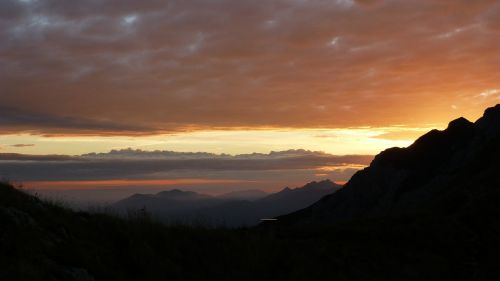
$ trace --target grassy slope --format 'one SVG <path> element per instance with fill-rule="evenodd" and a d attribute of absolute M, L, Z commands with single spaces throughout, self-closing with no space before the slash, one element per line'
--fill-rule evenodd
<path fill-rule="evenodd" d="M 464 216 L 443 218 L 426 216 L 359 222 L 329 227 L 300 229 L 287 229 L 265 228 L 232 230 L 177 227 L 167 227 L 152 221 L 145 215 L 125 220 L 105 215 L 76 213 L 53 204 L 46 203 L 2 183 L 0 187 L 0 280 L 85 280 L 86 272 L 99 280 L 440 280 L 452 278 L 456 280 L 486 280 L 497 274 L 499 228 L 497 221 L 483 218 L 489 226 L 485 230 L 477 226 L 478 221 L 473 217 Z"/>

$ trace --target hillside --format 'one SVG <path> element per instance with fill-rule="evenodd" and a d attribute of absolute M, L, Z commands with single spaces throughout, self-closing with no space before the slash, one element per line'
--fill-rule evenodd
<path fill-rule="evenodd" d="M 394 219 L 369 220 L 319 227 L 270 228 L 264 227 L 253 229 L 210 229 L 175 226 L 166 227 L 154 221 L 145 213 L 138 213 L 125 220 L 106 215 L 74 212 L 24 193 L 6 184 L 0 184 L 0 280 L 71 280 L 80 281 L 103 280 L 274 280 L 282 281 L 335 280 L 497 280 L 500 255 L 498 208 L 482 213 L 473 212 L 462 217 L 422 216 L 405 216 Z"/>
<path fill-rule="evenodd" d="M 434 215 L 467 214 L 474 211 L 496 212 L 498 202 L 500 202 L 500 179 L 497 175 L 500 171 L 500 105 L 485 110 L 484 116 L 473 123 L 461 117 L 451 122 L 445 131 L 434 130 L 422 136 L 407 148 L 394 148 L 388 149 L 377 155 L 369 167 L 356 173 L 348 183 L 339 191 L 323 198 L 318 202 L 307 208 L 279 218 L 280 223 L 289 225 L 304 224 L 319 224 L 390 216 L 394 217 L 411 214 L 430 214 Z"/>

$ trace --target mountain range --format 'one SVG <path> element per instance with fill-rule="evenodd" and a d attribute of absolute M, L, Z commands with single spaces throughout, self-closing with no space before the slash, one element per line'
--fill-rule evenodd
<path fill-rule="evenodd" d="M 309 206 L 324 196 L 338 190 L 342 186 L 328 180 L 317 182 L 312 182 L 302 187 L 292 189 L 287 187 L 277 193 L 269 194 L 259 190 L 248 190 L 233 192 L 216 196 L 211 196 L 189 191 L 174 190 L 164 191 L 154 194 L 136 194 L 115 203 L 110 207 L 120 213 L 127 213 L 141 211 L 146 211 L 163 222 L 189 224 L 201 224 L 217 226 L 223 225 L 231 227 L 248 226 L 256 225 L 263 219 L 276 217 Z"/>

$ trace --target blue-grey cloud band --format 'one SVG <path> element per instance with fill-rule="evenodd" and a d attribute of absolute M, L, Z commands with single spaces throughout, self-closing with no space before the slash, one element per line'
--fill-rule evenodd
<path fill-rule="evenodd" d="M 224 155 L 207 153 L 186 153 L 162 151 L 150 152 L 135 150 L 122 150 L 108 153 L 96 154 L 88 154 L 80 156 L 48 155 L 0 154 L 0 175 L 16 181 L 91 180 L 137 179 L 188 178 L 224 178 L 241 179 L 261 177 L 263 179 L 270 177 L 275 173 L 293 170 L 309 170 L 324 169 L 328 172 L 344 173 L 346 170 L 353 171 L 369 163 L 373 157 L 365 155 L 354 155 L 338 156 L 320 152 L 314 152 L 303 150 L 293 150 L 281 152 L 273 152 L 269 154 Z"/>

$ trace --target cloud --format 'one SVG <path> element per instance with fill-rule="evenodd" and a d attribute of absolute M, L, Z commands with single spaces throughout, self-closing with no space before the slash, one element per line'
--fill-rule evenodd
<path fill-rule="evenodd" d="M 499 98 L 500 94 L 500 89 L 490 89 L 485 91 L 484 91 L 479 94 L 478 97 L 484 98 L 495 97 Z"/>
<path fill-rule="evenodd" d="M 57 161 L 72 160 L 76 160 L 73 156 L 59 155 L 31 155 L 27 154 L 9 153 L 1 153 L 0 156 L 0 164 L 5 164 L 5 163 L 9 164 L 5 161 L 37 161 L 41 162 L 46 161 Z"/>
<path fill-rule="evenodd" d="M 378 4 L 380 4 L 384 1 L 382 0 L 355 0 L 355 3 L 359 5 L 370 6 Z"/>
<path fill-rule="evenodd" d="M 9 146 L 17 148 L 32 147 L 36 145 L 33 144 L 14 144 Z"/>
<path fill-rule="evenodd" d="M 315 152 L 304 150 L 293 150 L 263 154 L 259 153 L 236 155 L 201 153 L 188 153 L 165 151 L 148 152 L 144 151 L 127 149 L 108 153 L 90 154 L 79 156 L 49 155 L 0 154 L 0 175 L 16 181 L 78 181 L 101 180 L 127 180 L 197 178 L 209 179 L 262 180 L 271 179 L 277 175 L 291 177 L 290 171 L 295 171 L 303 176 L 310 176 L 319 171 L 329 171 L 333 175 L 348 177 L 355 171 L 369 164 L 373 156 L 355 155 L 338 156 L 320 152 Z"/>
<path fill-rule="evenodd" d="M 59 116 L 51 114 L 31 112 L 5 107 L 0 107 L 0 126 L 2 126 L 0 132 L 9 133 L 27 130 L 33 132 L 45 133 L 48 129 L 51 134 L 55 134 L 76 131 L 80 134 L 98 134 L 102 133 L 117 134 L 147 134 L 155 131 L 151 128 L 130 126 L 116 123 L 106 120 L 95 120 L 84 118 L 78 118 L 67 116 Z M 21 147 L 26 145 L 15 145 L 15 147 Z"/>
<path fill-rule="evenodd" d="M 329 178 L 341 183 L 345 182 L 357 171 L 368 165 L 374 157 L 370 155 L 334 155 L 322 152 L 303 150 L 293 150 L 234 155 L 198 152 L 148 151 L 129 149 L 111 151 L 107 153 L 91 153 L 78 156 L 60 155 L 34 155 L 10 153 L 0 153 L 0 178 L 6 178 L 14 182 L 19 182 L 26 188 L 35 190 L 51 197 L 60 198 L 64 196 L 65 200 L 76 201 L 116 200 L 138 192 L 153 192 L 175 188 L 205 192 L 219 193 L 237 190 L 256 189 L 275 191 L 286 186 L 300 186 L 307 182 Z"/>
<path fill-rule="evenodd" d="M 26 131 L 43 134 L 77 134 L 128 135 L 210 128 L 285 127 L 316 127 L 337 128 L 359 126 L 388 126 L 394 124 L 416 125 L 445 122 L 456 117 L 449 105 L 454 104 L 464 109 L 463 114 L 472 119 L 479 116 L 486 104 L 495 102 L 494 96 L 470 102 L 478 92 L 499 87 L 498 34 L 500 4 L 493 0 L 468 1 L 394 0 L 379 1 L 283 0 L 253 1 L 249 0 L 135 1 L 130 0 L 74 1 L 52 0 L 24 1 L 4 0 L 0 5 L 0 103 L 8 107 L 0 114 L 3 133 Z"/>

